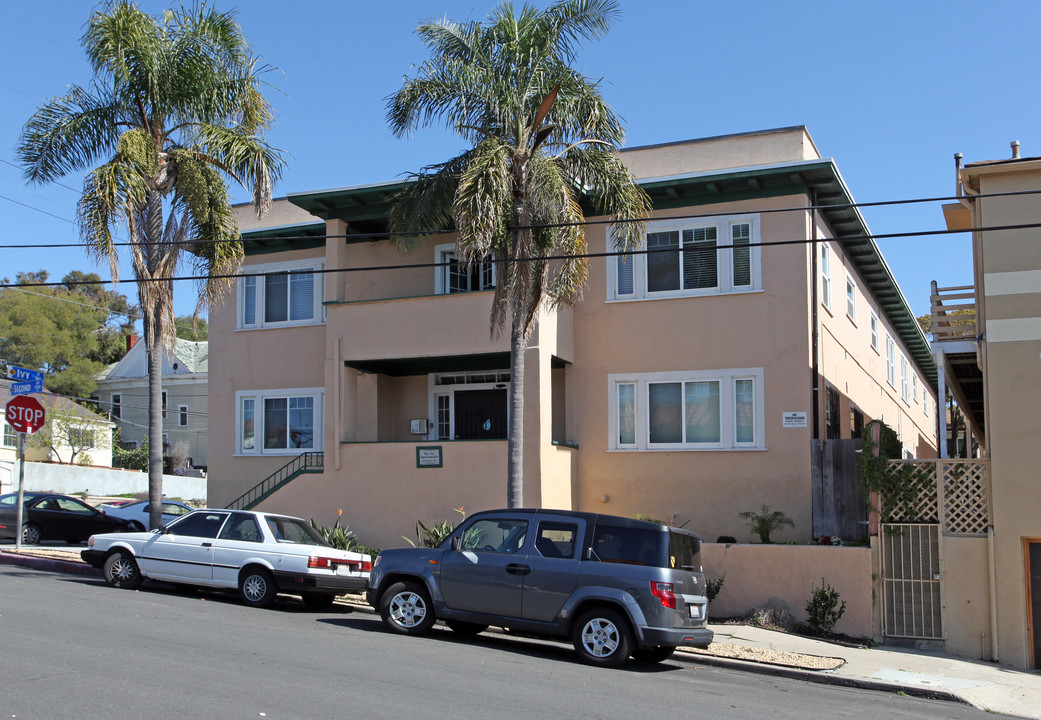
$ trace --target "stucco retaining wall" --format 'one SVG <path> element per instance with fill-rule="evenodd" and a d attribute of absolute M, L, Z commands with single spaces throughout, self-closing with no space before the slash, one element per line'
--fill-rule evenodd
<path fill-rule="evenodd" d="M 702 543 L 702 562 L 706 578 L 713 579 L 726 575 L 721 591 L 710 607 L 710 618 L 738 617 L 764 606 L 787 609 L 797 622 L 806 622 L 805 606 L 811 595 L 811 582 L 820 587 L 822 579 L 839 592 L 840 600 L 847 602 L 845 611 L 834 631 L 854 637 L 873 637 L 871 549 L 866 547 Z"/>
<path fill-rule="evenodd" d="M 98 496 L 115 496 L 127 493 L 148 493 L 148 474 L 143 472 L 58 464 L 26 462 L 24 490 L 31 491 L 51 491 L 76 495 L 85 492 Z M 165 496 L 181 498 L 185 500 L 207 500 L 207 482 L 205 478 L 163 475 L 163 491 Z M 17 491 L 17 464 L 11 476 L 11 491 Z"/>

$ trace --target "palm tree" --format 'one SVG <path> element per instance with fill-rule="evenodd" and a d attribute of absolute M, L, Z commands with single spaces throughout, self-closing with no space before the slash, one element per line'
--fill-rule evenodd
<path fill-rule="evenodd" d="M 244 256 L 224 177 L 252 186 L 252 202 L 259 217 L 270 206 L 272 181 L 282 173 L 282 154 L 265 143 L 262 135 L 271 122 L 271 111 L 260 90 L 260 74 L 268 69 L 259 65 L 232 14 L 217 12 L 203 5 L 164 12 L 161 18 L 150 17 L 128 0 L 118 0 L 92 13 L 81 41 L 95 74 L 89 87 L 72 86 L 65 95 L 44 103 L 25 124 L 17 148 L 29 182 L 42 183 L 102 163 L 87 173 L 77 211 L 80 234 L 91 256 L 109 261 L 114 282 L 118 280 L 119 251 L 113 237 L 114 226 L 124 226 L 128 232 L 148 351 L 149 403 L 149 478 L 150 522 L 153 528 L 161 524 L 162 466 L 161 362 L 163 349 L 172 350 L 175 338 L 172 278 L 187 248 L 196 274 L 202 276 L 196 313 L 224 295 Z"/>
<path fill-rule="evenodd" d="M 650 201 L 616 154 L 625 137 L 621 121 L 600 95 L 598 83 L 570 68 L 580 41 L 603 37 L 619 12 L 615 0 L 560 0 L 541 12 L 526 3 L 516 15 L 510 2 L 502 2 L 484 22 L 454 23 L 446 19 L 424 23 L 417 30 L 431 55 L 387 102 L 389 126 L 398 137 L 411 135 L 418 127 L 442 122 L 472 146 L 459 156 L 422 170 L 396 199 L 390 214 L 391 230 L 409 233 L 456 228 L 458 260 L 468 265 L 493 255 L 499 267 L 490 320 L 493 335 L 499 335 L 510 321 L 511 377 L 509 404 L 507 502 L 511 509 L 522 505 L 524 351 L 541 307 L 572 303 L 579 299 L 587 274 L 582 201 L 589 203 L 597 212 L 621 220 L 643 219 L 650 211 Z M 643 222 L 626 222 L 616 225 L 612 235 L 617 249 L 632 250 L 642 241 Z M 418 235 L 398 241 L 405 250 L 417 245 Z"/>

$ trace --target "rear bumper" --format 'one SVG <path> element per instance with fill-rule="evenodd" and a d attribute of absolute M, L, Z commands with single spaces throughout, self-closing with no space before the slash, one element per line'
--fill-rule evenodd
<path fill-rule="evenodd" d="M 707 628 L 680 628 L 674 629 L 643 627 L 641 631 L 640 645 L 649 646 L 668 646 L 672 647 L 685 646 L 701 648 L 706 648 L 712 642 L 713 632 Z"/>
<path fill-rule="evenodd" d="M 368 582 L 366 577 L 345 577 L 330 575 L 315 575 L 295 573 L 275 572 L 274 578 L 279 591 L 292 594 L 299 594 L 305 592 L 324 592 L 342 594 L 364 590 L 367 586 Z"/>
<path fill-rule="evenodd" d="M 96 550 L 83 550 L 80 554 L 83 561 L 92 567 L 100 569 L 104 563 L 106 553 Z"/>

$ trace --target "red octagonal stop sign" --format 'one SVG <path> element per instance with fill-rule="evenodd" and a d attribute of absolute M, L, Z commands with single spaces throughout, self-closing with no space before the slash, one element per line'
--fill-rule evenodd
<path fill-rule="evenodd" d="M 7 402 L 5 417 L 8 424 L 17 432 L 33 433 L 43 427 L 45 416 L 45 411 L 42 405 L 34 398 L 27 395 L 19 395 Z"/>

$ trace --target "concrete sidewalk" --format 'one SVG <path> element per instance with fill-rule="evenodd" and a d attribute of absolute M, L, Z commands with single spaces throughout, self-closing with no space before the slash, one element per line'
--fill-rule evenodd
<path fill-rule="evenodd" d="M 843 663 L 833 670 L 819 670 L 682 651 L 677 656 L 697 664 L 712 665 L 821 683 L 847 686 L 962 702 L 992 712 L 1041 720 L 1041 676 L 1038 672 L 1017 670 L 998 664 L 937 653 L 882 646 L 872 648 L 847 646 L 788 633 L 744 625 L 712 624 L 716 643 L 747 648 L 762 648 L 807 656 L 843 659 Z M 100 576 L 100 572 L 78 560 L 79 548 L 59 545 L 22 548 L 30 554 L 15 554 L 13 544 L 0 544 L 0 564 L 14 564 L 44 570 Z M 359 596 L 346 601 L 360 609 L 370 610 Z"/>

